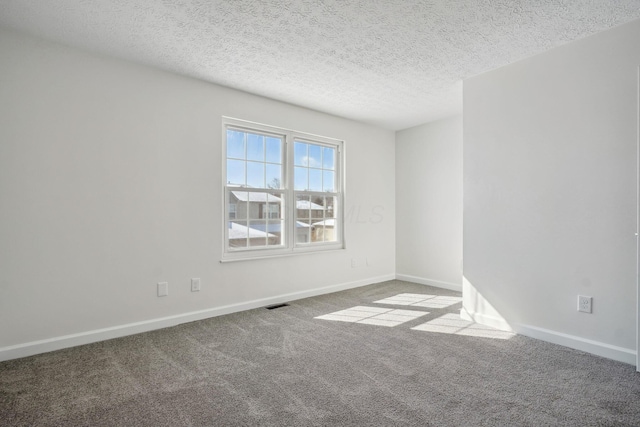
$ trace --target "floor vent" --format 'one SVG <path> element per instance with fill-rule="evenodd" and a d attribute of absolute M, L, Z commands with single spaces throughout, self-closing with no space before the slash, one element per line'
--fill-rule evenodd
<path fill-rule="evenodd" d="M 265 307 L 266 309 L 271 310 L 283 307 L 289 306 L 289 305 L 285 303 L 280 303 L 282 304 L 278 304 L 270 305 Z"/>

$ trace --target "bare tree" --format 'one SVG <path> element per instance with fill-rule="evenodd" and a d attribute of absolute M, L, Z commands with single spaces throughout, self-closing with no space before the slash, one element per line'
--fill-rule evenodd
<path fill-rule="evenodd" d="M 273 179 L 267 186 L 268 188 L 273 189 L 280 189 L 281 187 L 281 180 L 278 178 L 273 178 Z"/>

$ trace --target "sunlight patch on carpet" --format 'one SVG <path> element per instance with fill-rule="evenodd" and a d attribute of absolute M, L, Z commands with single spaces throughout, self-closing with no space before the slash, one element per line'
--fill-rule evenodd
<path fill-rule="evenodd" d="M 355 306 L 351 308 L 315 317 L 317 319 L 369 324 L 389 327 L 393 327 L 420 317 L 429 314 L 428 312 L 409 310 L 380 308 L 380 307 Z"/>
<path fill-rule="evenodd" d="M 509 339 L 515 335 L 514 333 L 495 329 L 488 326 L 482 325 L 461 319 L 459 315 L 452 313 L 447 313 L 442 316 L 412 328 L 412 330 L 441 333 L 487 338 L 504 339 Z"/>
<path fill-rule="evenodd" d="M 399 305 L 420 307 L 433 308 L 437 309 L 440 308 L 446 308 L 462 301 L 462 297 L 448 296 L 441 296 L 421 294 L 402 293 L 391 297 L 376 301 L 374 303 L 382 304 Z"/>

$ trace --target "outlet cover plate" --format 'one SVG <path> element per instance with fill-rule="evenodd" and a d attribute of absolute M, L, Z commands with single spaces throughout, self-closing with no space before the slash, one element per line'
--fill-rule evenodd
<path fill-rule="evenodd" d="M 157 293 L 158 297 L 167 296 L 168 294 L 168 282 L 159 282 L 157 285 Z"/>
<path fill-rule="evenodd" d="M 199 278 L 192 278 L 191 281 L 191 290 L 192 292 L 196 292 L 200 291 L 201 287 L 201 279 Z"/>
<path fill-rule="evenodd" d="M 578 295 L 578 311 L 588 313 L 592 313 L 592 297 L 588 296 L 586 296 Z"/>

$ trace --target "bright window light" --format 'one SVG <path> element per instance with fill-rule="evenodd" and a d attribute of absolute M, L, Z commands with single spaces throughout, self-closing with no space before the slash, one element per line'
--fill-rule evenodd
<path fill-rule="evenodd" d="M 338 321 L 354 323 L 361 323 L 380 326 L 393 327 L 420 317 L 429 314 L 428 312 L 409 310 L 380 308 L 379 307 L 356 306 L 351 308 L 320 316 L 314 317 L 317 319 Z"/>
<path fill-rule="evenodd" d="M 441 296 L 421 294 L 403 293 L 391 297 L 376 301 L 374 303 L 382 304 L 397 305 L 433 308 L 437 309 L 444 308 L 460 303 L 463 299 L 461 297 L 449 296 Z"/>
<path fill-rule="evenodd" d="M 447 313 L 437 318 L 429 321 L 423 324 L 410 328 L 413 330 L 467 336 L 486 338 L 503 339 L 509 339 L 515 335 L 511 332 L 498 330 L 490 327 L 461 319 L 459 315 L 452 313 Z"/>
<path fill-rule="evenodd" d="M 344 164 L 343 141 L 229 118 L 223 118 L 223 152 L 222 172 L 224 185 L 223 246 L 223 260 L 259 258 L 303 252 L 344 249 L 343 236 L 343 168 Z"/>

